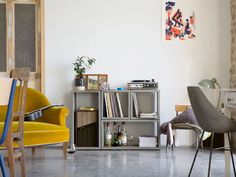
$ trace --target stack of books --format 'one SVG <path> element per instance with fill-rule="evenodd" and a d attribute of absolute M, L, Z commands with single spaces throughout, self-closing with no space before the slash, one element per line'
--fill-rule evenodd
<path fill-rule="evenodd" d="M 139 147 L 156 147 L 157 145 L 157 137 L 151 136 L 139 136 Z"/>
<path fill-rule="evenodd" d="M 107 92 L 109 93 L 104 93 L 105 111 L 108 118 L 117 117 L 122 117 L 120 118 L 124 117 L 123 114 L 121 103 L 119 95 L 119 93 Z"/>
<path fill-rule="evenodd" d="M 155 113 L 140 113 L 139 116 L 141 118 L 157 118 L 157 113 L 153 112 Z"/>

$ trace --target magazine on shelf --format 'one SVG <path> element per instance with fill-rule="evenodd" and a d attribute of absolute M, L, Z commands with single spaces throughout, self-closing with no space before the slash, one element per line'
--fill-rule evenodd
<path fill-rule="evenodd" d="M 114 102 L 115 112 L 115 117 L 120 117 L 118 105 L 117 98 L 115 95 L 115 93 L 112 93 L 113 98 Z"/>
<path fill-rule="evenodd" d="M 107 117 L 111 117 L 109 118 L 113 117 L 111 105 L 111 101 L 109 93 L 106 93 L 107 97 L 108 106 L 108 110 L 109 114 L 108 113 L 109 116 Z"/>
<path fill-rule="evenodd" d="M 104 108 L 104 112 L 105 112 L 107 117 L 109 117 L 108 104 L 106 93 L 104 93 L 104 106 L 105 104 Z"/>
<path fill-rule="evenodd" d="M 134 108 L 135 116 L 138 117 L 139 117 L 138 112 L 138 108 L 137 97 L 136 93 L 133 93 L 133 98 Z"/>
<path fill-rule="evenodd" d="M 116 93 L 117 102 L 118 104 L 119 112 L 121 119 L 123 116 L 124 118 L 123 113 L 120 100 L 119 93 Z"/>
<path fill-rule="evenodd" d="M 111 117 L 116 117 L 115 108 L 114 98 L 113 95 L 114 97 L 113 93 L 108 93 L 110 96 L 111 106 L 112 114 L 113 116 Z"/>

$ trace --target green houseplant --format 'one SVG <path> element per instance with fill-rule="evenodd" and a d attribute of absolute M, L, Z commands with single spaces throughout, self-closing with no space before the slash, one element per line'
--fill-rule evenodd
<path fill-rule="evenodd" d="M 82 57 L 77 56 L 74 63 L 73 62 L 74 68 L 75 73 L 76 71 L 75 83 L 75 87 L 80 90 L 85 90 L 85 81 L 82 75 L 88 70 L 89 70 L 96 61 L 96 59 L 94 58 L 90 58 L 86 56 L 82 56 Z"/>

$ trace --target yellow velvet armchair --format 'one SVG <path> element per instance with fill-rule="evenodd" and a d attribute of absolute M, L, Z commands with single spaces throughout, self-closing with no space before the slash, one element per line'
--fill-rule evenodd
<path fill-rule="evenodd" d="M 24 147 L 34 147 L 38 146 L 54 144 L 63 143 L 63 152 L 65 159 L 67 155 L 67 147 L 69 139 L 69 130 L 66 126 L 66 119 L 69 114 L 69 110 L 65 106 L 61 107 L 53 107 L 43 111 L 43 116 L 35 121 L 24 121 Z M 25 113 L 30 112 L 37 109 L 50 105 L 50 103 L 46 97 L 41 93 L 31 88 L 28 88 L 27 91 L 26 108 Z M 5 113 L 6 113 L 6 107 L 0 107 L 0 131 L 4 130 L 3 129 Z M 13 132 L 17 127 L 17 122 L 13 122 Z M 16 90 L 16 96 L 18 93 Z M 13 103 L 16 104 L 18 103 Z"/>

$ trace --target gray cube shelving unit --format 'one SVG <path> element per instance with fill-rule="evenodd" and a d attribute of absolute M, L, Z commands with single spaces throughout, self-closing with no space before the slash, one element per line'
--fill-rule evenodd
<path fill-rule="evenodd" d="M 123 150 L 132 149 L 136 150 L 141 149 L 160 149 L 160 98 L 160 94 L 159 90 L 114 90 L 92 91 L 79 91 L 73 90 L 73 111 L 72 113 L 79 109 L 79 107 L 84 105 L 88 106 L 92 106 L 98 109 L 98 130 L 99 128 L 98 137 L 98 142 L 99 142 L 97 147 L 76 147 L 76 149 L 88 149 Z M 115 122 L 118 124 L 125 122 L 126 126 L 127 138 L 128 139 L 127 146 L 117 147 L 106 147 L 104 144 L 105 129 L 108 122 L 111 124 Z M 105 109 L 104 93 L 118 93 L 124 117 L 108 117 L 106 113 Z M 138 137 L 142 135 L 149 136 L 157 136 L 157 146 L 152 148 L 143 148 L 138 146 Z M 154 118 L 142 118 L 136 117 L 134 111 L 134 107 L 133 94 L 136 94 L 139 112 L 147 113 L 156 112 L 157 116 Z M 71 120 L 71 133 L 70 146 L 73 146 L 76 137 L 75 116 L 74 114 Z"/>

